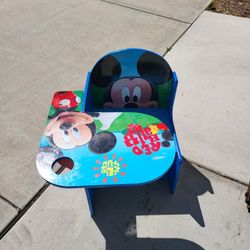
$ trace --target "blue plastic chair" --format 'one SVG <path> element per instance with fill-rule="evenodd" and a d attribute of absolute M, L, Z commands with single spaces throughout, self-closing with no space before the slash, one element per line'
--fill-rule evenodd
<path fill-rule="evenodd" d="M 149 183 L 160 178 L 168 178 L 171 193 L 175 191 L 182 162 L 182 158 L 173 122 L 173 106 L 178 82 L 176 74 L 172 71 L 169 65 L 159 54 L 143 49 L 123 49 L 125 50 L 114 51 L 109 53 L 99 60 L 88 74 L 82 100 L 77 102 L 81 98 L 80 94 L 75 98 L 73 93 L 68 94 L 76 105 L 76 109 L 67 106 L 70 101 L 65 97 L 65 92 L 56 93 L 52 102 L 56 114 L 49 118 L 45 134 L 42 138 L 40 145 L 40 151 L 37 157 L 37 167 L 40 174 L 48 181 L 55 185 L 67 187 L 85 187 L 91 216 L 94 214 L 94 189 L 99 187 L 112 186 L 136 185 Z M 109 118 L 110 114 L 115 116 L 122 114 L 122 120 L 131 119 L 141 126 L 146 121 L 156 123 L 156 135 L 162 138 L 161 149 L 153 150 L 159 152 L 144 152 L 138 147 L 133 147 L 134 154 L 129 154 L 130 146 L 124 147 L 126 134 L 131 128 L 122 129 L 118 131 L 110 126 L 106 128 L 100 127 L 100 122 L 96 116 L 100 115 L 104 120 Z M 87 142 L 67 148 L 68 142 L 60 148 L 62 141 L 57 135 L 54 139 L 51 130 L 52 125 L 59 133 L 62 129 L 67 135 L 72 132 L 70 122 L 66 122 L 55 128 L 56 124 L 61 122 L 71 112 L 71 119 L 78 111 L 82 119 L 90 119 L 94 120 L 95 133 L 94 138 Z M 102 180 L 92 177 L 90 166 L 97 156 L 103 156 L 105 160 L 112 159 L 117 152 L 127 156 L 127 160 L 131 167 L 127 169 L 127 177 L 119 181 L 115 176 L 109 184 L 106 177 Z M 107 133 L 116 137 L 116 145 L 105 152 L 99 149 L 93 153 L 91 149 L 104 140 Z M 77 166 L 68 174 L 60 176 L 52 172 L 52 167 L 56 161 L 70 168 Z M 98 138 L 98 144 L 95 140 L 102 132 L 106 133 L 104 137 Z M 120 165 L 121 157 L 116 163 Z M 154 172 L 150 178 L 150 171 Z M 138 127 L 133 127 L 132 130 L 138 129 Z M 61 105 L 67 105 L 57 109 Z M 94 177 L 100 177 L 99 173 Z M 106 154 L 109 150 L 110 156 Z M 144 170 L 142 164 L 146 166 Z M 145 173 L 138 176 L 141 172 Z"/>

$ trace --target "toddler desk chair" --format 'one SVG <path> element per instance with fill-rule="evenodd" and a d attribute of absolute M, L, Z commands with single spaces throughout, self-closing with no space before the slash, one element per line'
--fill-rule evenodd
<path fill-rule="evenodd" d="M 54 94 L 47 121 L 45 131 L 41 139 L 36 161 L 38 171 L 43 178 L 54 185 L 65 187 L 85 187 L 91 216 L 94 214 L 94 188 L 138 185 L 150 183 L 164 176 L 169 181 L 171 193 L 175 190 L 179 174 L 182 158 L 173 122 L 173 105 L 178 82 L 176 74 L 172 71 L 168 63 L 159 55 L 143 49 L 125 49 L 111 52 L 100 59 L 88 74 L 84 91 L 61 91 Z M 54 169 L 57 162 L 71 171 L 60 173 Z"/>

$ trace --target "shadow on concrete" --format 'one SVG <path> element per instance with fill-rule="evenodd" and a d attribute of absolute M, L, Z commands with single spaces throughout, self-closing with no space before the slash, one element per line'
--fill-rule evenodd
<path fill-rule="evenodd" d="M 198 199 L 198 196 L 208 191 L 213 194 L 213 190 L 210 181 L 199 171 L 185 160 L 182 167 L 181 173 L 176 192 L 172 195 L 169 190 L 167 181 L 162 179 L 151 184 L 143 186 L 115 188 L 99 189 L 96 190 L 95 204 L 96 213 L 93 218 L 106 240 L 106 250 L 135 249 L 143 249 L 141 250 L 152 249 L 204 249 L 192 241 L 181 239 L 176 239 L 168 238 L 164 239 L 142 238 L 137 238 L 136 225 L 136 215 L 163 215 L 190 214 L 200 226 L 205 227 L 205 223 L 202 214 Z"/>

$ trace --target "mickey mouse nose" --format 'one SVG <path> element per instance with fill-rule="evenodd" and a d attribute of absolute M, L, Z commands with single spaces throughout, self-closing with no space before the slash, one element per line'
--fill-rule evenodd
<path fill-rule="evenodd" d="M 72 123 L 70 122 L 66 122 L 60 125 L 60 129 L 65 130 L 66 130 L 72 127 Z"/>
<path fill-rule="evenodd" d="M 138 107 L 137 104 L 133 103 L 127 103 L 127 105 L 126 103 L 124 107 L 127 108 L 137 108 Z"/>

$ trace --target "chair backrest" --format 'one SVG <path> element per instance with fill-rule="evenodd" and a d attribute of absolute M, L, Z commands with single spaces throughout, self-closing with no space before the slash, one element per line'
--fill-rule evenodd
<path fill-rule="evenodd" d="M 106 55 L 97 62 L 90 73 L 89 82 L 89 89 L 92 93 L 93 107 L 96 109 L 125 109 L 128 111 L 137 108 L 141 109 L 162 108 L 168 108 L 172 105 L 171 100 L 171 93 L 174 84 L 173 82 L 174 75 L 168 63 L 159 55 L 153 52 L 142 49 L 126 49 L 112 52 Z"/>

